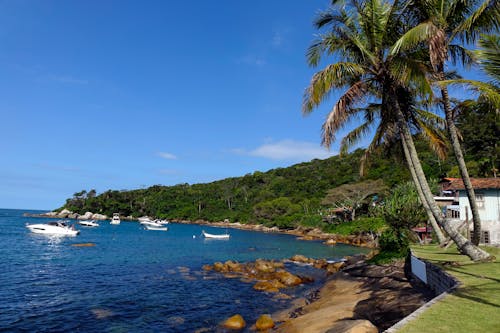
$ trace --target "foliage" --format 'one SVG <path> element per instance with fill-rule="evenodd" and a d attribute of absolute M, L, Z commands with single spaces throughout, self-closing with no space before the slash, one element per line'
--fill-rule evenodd
<path fill-rule="evenodd" d="M 379 234 L 388 227 L 383 218 L 377 217 L 363 217 L 353 221 L 345 222 L 337 225 L 327 224 L 323 224 L 323 230 L 327 232 L 344 235 L 362 234 L 367 233 Z"/>
<path fill-rule="evenodd" d="M 382 233 L 379 240 L 379 244 L 381 252 L 391 253 L 391 255 L 395 257 L 402 258 L 408 254 L 410 241 L 409 243 L 408 235 L 406 230 L 399 229 L 389 228 Z"/>
<path fill-rule="evenodd" d="M 410 241 L 409 242 L 410 229 L 420 223 L 424 223 L 427 219 L 426 213 L 419 199 L 415 186 L 412 182 L 405 182 L 398 185 L 392 190 L 391 195 L 386 198 L 382 206 L 375 209 L 375 213 L 383 217 L 386 222 L 390 227 L 383 232 L 379 240 L 379 244 L 383 258 L 387 258 L 391 257 L 398 258 L 404 258 L 408 253 Z"/>
<path fill-rule="evenodd" d="M 355 219 L 355 212 L 362 204 L 366 202 L 368 198 L 376 194 L 382 194 L 388 189 L 380 178 L 376 180 L 368 180 L 361 182 L 342 185 L 333 189 L 328 190 L 326 197 L 320 202 L 324 205 L 331 205 L 339 207 L 348 207 L 352 212 L 352 219 Z"/>
<path fill-rule="evenodd" d="M 419 199 L 415 186 L 412 182 L 405 182 L 395 187 L 390 196 L 386 198 L 383 205 L 379 207 L 378 212 L 385 220 L 390 227 L 398 233 L 412 228 L 420 223 L 424 223 L 427 219 L 426 213 Z"/>

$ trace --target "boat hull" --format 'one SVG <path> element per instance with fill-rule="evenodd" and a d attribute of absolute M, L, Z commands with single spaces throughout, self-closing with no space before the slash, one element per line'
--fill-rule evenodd
<path fill-rule="evenodd" d="M 205 238 L 214 239 L 229 239 L 230 237 L 230 235 L 228 234 L 221 234 L 219 235 L 207 233 L 203 231 L 202 232 L 202 233 Z"/>
<path fill-rule="evenodd" d="M 153 226 L 145 225 L 146 230 L 161 231 L 168 231 L 168 228 L 166 227 L 157 227 Z"/>
<path fill-rule="evenodd" d="M 65 236 L 75 236 L 79 234 L 79 230 L 75 230 L 68 227 L 64 227 L 54 226 L 43 224 L 34 224 L 32 225 L 27 225 L 26 227 L 32 232 L 38 234 L 52 235 Z"/>

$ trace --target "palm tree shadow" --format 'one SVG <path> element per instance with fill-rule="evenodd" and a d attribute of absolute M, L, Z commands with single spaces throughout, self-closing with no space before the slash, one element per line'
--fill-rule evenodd
<path fill-rule="evenodd" d="M 470 300 L 476 302 L 491 306 L 493 307 L 500 308 L 500 304 L 494 303 L 480 296 L 483 294 L 487 294 L 489 295 L 498 293 L 498 286 L 496 282 L 489 282 L 483 284 L 472 286 L 460 288 L 456 290 L 453 294 L 454 296 Z"/>
<path fill-rule="evenodd" d="M 447 267 L 446 269 L 457 273 L 471 276 L 476 277 L 481 279 L 485 279 L 493 281 L 500 283 L 500 279 L 495 278 L 488 276 L 471 273 L 460 269 L 458 266 L 457 268 L 451 267 Z M 493 263 L 488 264 L 490 265 L 496 265 L 500 264 L 500 262 L 497 262 Z"/>

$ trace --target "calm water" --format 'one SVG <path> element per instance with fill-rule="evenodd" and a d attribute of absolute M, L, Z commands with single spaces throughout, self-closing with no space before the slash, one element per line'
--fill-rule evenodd
<path fill-rule="evenodd" d="M 271 313 L 286 308 L 290 301 L 274 299 L 272 295 L 254 291 L 251 284 L 234 279 L 227 279 L 213 272 L 204 272 L 200 267 L 217 261 L 236 260 L 241 262 L 254 260 L 258 258 L 281 259 L 297 254 L 318 258 L 338 259 L 344 256 L 362 252 L 359 248 L 340 245 L 328 247 L 318 242 L 300 241 L 289 235 L 269 234 L 230 229 L 231 240 L 206 240 L 200 237 L 202 226 L 170 224 L 167 232 L 143 230 L 136 222 L 122 222 L 119 226 L 110 225 L 108 221 L 102 221 L 99 228 L 76 227 L 82 232 L 76 237 L 54 238 L 33 234 L 25 227 L 25 223 L 45 223 L 50 220 L 22 217 L 25 211 L 0 209 L 0 331 L 101 332 L 192 332 L 203 328 L 214 332 L 221 321 L 236 313 L 242 314 L 250 327 L 260 314 Z M 315 269 L 289 264 L 288 268 L 295 272 L 315 277 L 317 286 L 324 277 L 324 273 Z M 290 296 L 302 296 L 315 284 L 286 290 Z M 75 247 L 70 244 L 93 242 L 95 247 Z M 226 230 L 204 227 L 207 232 L 220 233 Z"/>

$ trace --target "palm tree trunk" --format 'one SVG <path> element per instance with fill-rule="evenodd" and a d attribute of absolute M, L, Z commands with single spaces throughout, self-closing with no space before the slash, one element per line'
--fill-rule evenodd
<path fill-rule="evenodd" d="M 426 212 L 428 216 L 429 221 L 438 239 L 439 244 L 442 245 L 445 243 L 446 239 L 439 226 L 437 222 L 423 193 L 421 185 L 416 175 L 413 163 L 412 162 L 409 153 L 406 141 L 402 137 L 402 143 L 403 149 L 408 166 L 414 183 L 415 183 L 417 192 Z"/>
<path fill-rule="evenodd" d="M 447 126 L 454 153 L 466 191 L 472 213 L 473 227 L 472 243 L 475 245 L 479 245 L 481 230 L 481 223 L 475 196 L 474 190 L 471 183 L 468 172 L 463 155 L 456 127 L 454 122 L 453 111 L 452 111 L 449 99 L 448 90 L 445 86 L 441 90 Z"/>
<path fill-rule="evenodd" d="M 473 244 L 466 238 L 457 231 L 455 227 L 451 225 L 448 219 L 443 218 L 441 212 L 434 199 L 431 191 L 424 174 L 413 140 L 408 124 L 404 115 L 399 106 L 399 103 L 394 99 L 392 102 L 398 121 L 399 130 L 401 131 L 402 137 L 406 142 L 410 158 L 415 170 L 415 174 L 421 186 L 425 198 L 437 222 L 457 245 L 459 251 L 463 254 L 468 256 L 475 261 L 489 260 L 491 257 L 489 254 Z"/>

